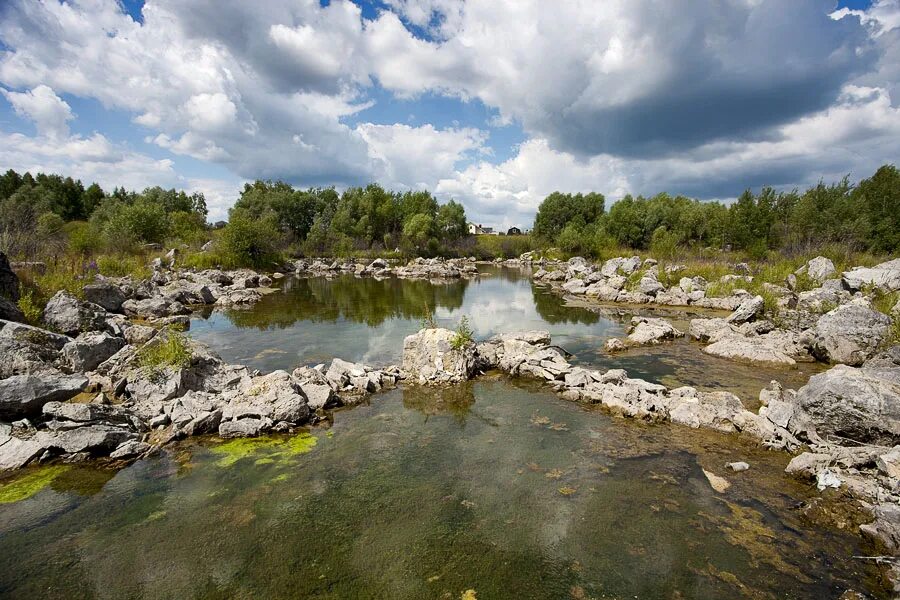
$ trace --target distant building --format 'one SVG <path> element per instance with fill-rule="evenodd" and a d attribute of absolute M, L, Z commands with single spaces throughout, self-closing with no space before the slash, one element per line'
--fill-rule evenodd
<path fill-rule="evenodd" d="M 522 235 L 522 232 L 520 228 L 514 226 L 509 228 L 506 234 L 511 236 L 512 235 Z"/>
<path fill-rule="evenodd" d="M 480 224 L 470 223 L 469 222 L 468 226 L 469 233 L 473 235 L 490 235 L 494 234 L 493 228 L 484 226 Z"/>
<path fill-rule="evenodd" d="M 218 221 L 213 224 L 213 228 L 217 229 L 221 229 L 227 226 L 227 222 L 223 221 Z"/>

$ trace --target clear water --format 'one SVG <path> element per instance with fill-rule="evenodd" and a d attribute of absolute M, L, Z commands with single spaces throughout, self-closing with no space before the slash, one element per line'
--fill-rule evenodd
<path fill-rule="evenodd" d="M 332 428 L 313 428 L 316 444 L 294 453 L 287 438 L 267 438 L 255 447 L 230 448 L 213 440 L 193 440 L 114 474 L 75 469 L 63 473 L 48 487 L 17 503 L 0 505 L 0 596 L 11 598 L 460 598 L 469 589 L 482 598 L 836 598 L 849 586 L 883 596 L 877 571 L 850 557 L 866 552 L 855 535 L 814 527 L 794 505 L 813 495 L 809 487 L 783 475 L 787 455 L 762 451 L 733 437 L 620 421 L 560 399 L 535 386 L 495 378 L 445 390 L 400 389 L 373 398 L 371 404 L 336 413 Z M 722 495 L 711 490 L 701 468 L 726 476 L 733 486 Z M 724 463 L 740 459 L 753 464 L 750 472 L 726 474 Z"/>
<path fill-rule="evenodd" d="M 572 361 L 602 369 L 625 368 L 634 376 L 671 386 L 690 385 L 703 389 L 727 389 L 739 395 L 748 407 L 755 407 L 759 391 L 774 379 L 795 389 L 821 368 L 806 363 L 793 368 L 760 368 L 703 355 L 699 344 L 684 339 L 654 347 L 633 350 L 625 354 L 607 355 L 602 344 L 611 337 L 623 337 L 633 314 L 661 314 L 649 308 L 591 307 L 568 305 L 559 295 L 532 283 L 527 273 L 519 269 L 479 265 L 483 275 L 476 279 L 434 284 L 427 281 L 360 278 L 345 274 L 332 278 L 290 278 L 283 281 L 279 292 L 266 297 L 251 309 L 217 310 L 192 319 L 190 335 L 214 347 L 224 359 L 268 372 L 277 369 L 291 370 L 299 365 L 325 363 L 335 357 L 377 365 L 400 362 L 404 337 L 419 330 L 428 314 L 440 325 L 453 329 L 464 315 L 480 340 L 498 333 L 535 329 L 550 330 L 554 342 L 574 354 Z M 671 317 L 676 326 L 687 332 L 691 312 L 674 310 L 661 313 Z"/>
<path fill-rule="evenodd" d="M 367 404 L 335 412 L 330 421 L 302 435 L 226 442 L 213 438 L 188 440 L 118 472 L 80 466 L 43 467 L 5 476 L 0 481 L 0 598 L 472 598 L 556 598 L 838 598 L 848 587 L 888 598 L 881 574 L 874 565 L 851 557 L 873 553 L 856 533 L 859 516 L 782 471 L 790 456 L 759 449 L 749 440 L 670 425 L 648 425 L 609 417 L 598 410 L 565 401 L 533 382 L 490 375 L 465 385 L 439 389 L 410 386 L 373 396 Z M 482 279 L 437 286 L 424 282 L 351 278 L 292 280 L 251 310 L 214 313 L 194 320 L 191 334 L 208 342 L 227 359 L 267 370 L 329 360 L 333 355 L 375 363 L 398 361 L 404 339 L 430 311 L 439 323 L 452 325 L 467 314 L 480 337 L 520 329 L 546 329 L 581 362 L 603 368 L 624 367 L 634 374 L 670 384 L 688 383 L 704 387 L 746 390 L 745 400 L 771 379 L 802 383 L 808 371 L 748 368 L 704 356 L 696 344 L 684 341 L 611 357 L 599 350 L 606 337 L 622 335 L 627 312 L 570 307 L 512 270 L 494 269 Z M 732 486 L 722 494 L 711 489 L 702 469 L 727 478 Z M 751 464 L 749 472 L 731 473 L 724 465 L 740 459 Z"/>

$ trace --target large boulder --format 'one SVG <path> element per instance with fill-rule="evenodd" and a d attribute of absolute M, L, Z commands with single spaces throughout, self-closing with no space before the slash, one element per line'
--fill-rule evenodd
<path fill-rule="evenodd" d="M 9 300 L 14 304 L 19 300 L 19 280 L 17 276 L 12 270 L 8 258 L 4 253 L 0 252 L 0 296 Z"/>
<path fill-rule="evenodd" d="M 402 368 L 409 376 L 421 383 L 440 383 L 459 382 L 469 379 L 475 372 L 475 344 L 467 340 L 461 345 L 455 344 L 457 334 L 446 328 L 421 329 L 418 333 L 406 337 L 404 341 Z"/>
<path fill-rule="evenodd" d="M 704 353 L 736 361 L 769 365 L 793 365 L 798 361 L 809 361 L 809 356 L 804 346 L 800 342 L 800 336 L 796 333 L 784 330 L 776 330 L 760 335 L 745 335 L 741 332 L 730 329 L 717 331 L 715 337 L 711 338 L 712 343 L 702 349 Z"/>
<path fill-rule="evenodd" d="M 632 318 L 629 335 L 627 336 L 627 340 L 630 345 L 653 345 L 679 337 L 683 337 L 684 333 L 678 330 L 667 321 L 659 318 L 652 318 L 636 316 Z"/>
<path fill-rule="evenodd" d="M 108 359 L 125 346 L 125 340 L 119 337 L 115 337 L 107 333 L 90 332 L 82 334 L 62 347 L 62 355 L 68 367 L 74 372 L 85 372 L 94 370 L 97 366 Z"/>
<path fill-rule="evenodd" d="M 886 292 L 890 292 L 900 290 L 900 259 L 896 259 L 871 267 L 858 267 L 843 273 L 842 278 L 845 286 L 851 290 L 859 290 L 867 286 L 872 286 Z"/>
<path fill-rule="evenodd" d="M 21 323 L 7 322 L 0 320 L 0 339 L 6 339 L 26 342 L 46 347 L 51 347 L 57 350 L 61 350 L 67 343 L 72 341 L 71 337 Z"/>
<path fill-rule="evenodd" d="M 886 356 L 869 361 L 860 368 L 838 365 L 823 373 L 815 375 L 797 392 L 794 415 L 791 420 L 790 430 L 805 434 L 810 438 L 834 435 L 860 442 L 884 444 L 891 445 L 900 441 L 900 359 L 896 355 L 900 353 L 895 350 L 894 357 Z"/>
<path fill-rule="evenodd" d="M 271 373 L 244 381 L 236 390 L 226 392 L 222 395 L 231 401 L 224 410 L 223 420 L 236 420 L 247 417 L 254 418 L 270 418 L 274 423 L 283 422 L 295 424 L 306 422 L 310 413 L 306 397 L 298 383 L 286 371 L 278 370 Z"/>
<path fill-rule="evenodd" d="M 810 347 L 812 352 L 817 358 L 833 363 L 840 363 L 857 366 L 875 354 L 887 336 L 891 325 L 891 318 L 872 309 L 870 304 L 861 298 L 833 309 L 818 319 L 815 328 L 805 333 L 804 340 Z"/>
<path fill-rule="evenodd" d="M 743 300 L 737 308 L 726 320 L 727 322 L 737 324 L 745 323 L 754 319 L 763 311 L 764 305 L 764 299 L 758 295 Z"/>
<path fill-rule="evenodd" d="M 837 272 L 834 264 L 830 259 L 821 256 L 812 259 L 794 273 L 798 275 L 805 274 L 811 279 L 820 283 L 831 277 Z"/>
<path fill-rule="evenodd" d="M 59 290 L 48 302 L 43 313 L 43 320 L 51 328 L 63 334 L 73 336 L 86 331 L 104 330 L 106 321 L 106 311 L 100 306 L 80 300 L 65 290 Z"/>
<path fill-rule="evenodd" d="M 57 371 L 47 371 L 36 374 L 16 375 L 0 380 L 0 418 L 11 419 L 31 416 L 39 414 L 44 404 L 53 401 L 65 401 L 78 394 L 86 388 L 88 381 L 85 377 L 78 375 L 67 375 Z"/>
<path fill-rule="evenodd" d="M 98 283 L 86 285 L 84 288 L 85 299 L 90 302 L 100 306 L 106 310 L 112 312 L 120 312 L 122 309 L 122 304 L 126 301 L 127 297 L 121 288 L 109 282 L 100 282 Z"/>

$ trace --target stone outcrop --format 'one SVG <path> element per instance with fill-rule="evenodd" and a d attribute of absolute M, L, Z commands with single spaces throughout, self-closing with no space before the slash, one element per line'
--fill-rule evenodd
<path fill-rule="evenodd" d="M 78 394 L 86 388 L 88 381 L 83 375 L 67 375 L 58 371 L 48 371 L 36 374 L 15 375 L 0 380 L 0 419 L 12 419 L 32 416 L 40 413 L 41 409 L 45 403 L 53 401 L 65 401 Z"/>
<path fill-rule="evenodd" d="M 404 338 L 402 368 L 410 378 L 422 384 L 460 382 L 468 379 L 475 373 L 475 343 L 466 339 L 460 340 L 455 332 L 441 328 L 424 328 L 417 333 Z"/>
<path fill-rule="evenodd" d="M 861 442 L 887 444 L 892 445 L 900 441 L 900 350 L 896 346 L 892 353 L 886 353 L 865 363 L 861 368 L 839 365 L 810 378 L 809 382 L 797 392 L 796 405 L 797 410 L 791 421 L 793 429 L 804 432 L 808 437 L 815 440 L 832 436 L 838 436 Z"/>
<path fill-rule="evenodd" d="M 0 297 L 4 298 L 12 302 L 13 306 L 19 299 L 19 281 L 18 277 L 12 269 L 7 255 L 0 251 Z"/>
<path fill-rule="evenodd" d="M 91 303 L 82 301 L 62 289 L 54 295 L 48 302 L 43 312 L 43 321 L 51 328 L 66 335 L 74 336 L 82 332 L 102 330 L 105 326 L 106 312 L 102 307 Z"/>
<path fill-rule="evenodd" d="M 653 345 L 684 336 L 684 333 L 675 328 L 673 325 L 664 319 L 643 317 L 636 316 L 631 319 L 628 335 L 626 339 L 626 344 L 636 346 Z"/>
<path fill-rule="evenodd" d="M 892 322 L 889 317 L 871 308 L 870 304 L 865 299 L 858 299 L 834 309 L 819 318 L 814 328 L 805 334 L 804 341 L 811 348 L 814 355 L 827 362 L 858 366 L 875 354 L 886 338 Z"/>
<path fill-rule="evenodd" d="M 900 290 L 900 259 L 896 259 L 871 267 L 857 267 L 842 274 L 842 279 L 844 286 L 853 291 L 860 290 L 867 286 L 871 286 L 886 292 L 890 292 Z"/>
<path fill-rule="evenodd" d="M 114 284 L 106 281 L 96 283 L 84 286 L 84 294 L 87 301 L 102 307 L 106 310 L 112 312 L 121 312 L 123 303 L 126 301 L 127 297 L 123 290 Z"/>

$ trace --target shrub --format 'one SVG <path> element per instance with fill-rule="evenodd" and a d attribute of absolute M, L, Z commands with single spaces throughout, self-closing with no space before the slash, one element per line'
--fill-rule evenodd
<path fill-rule="evenodd" d="M 469 324 L 469 320 L 466 316 L 462 316 L 458 324 L 453 337 L 452 337 L 450 342 L 451 346 L 454 350 L 461 350 L 474 341 L 474 333 Z"/>
<path fill-rule="evenodd" d="M 651 255 L 655 258 L 660 259 L 669 259 L 673 257 L 677 250 L 680 239 L 676 233 L 668 231 L 664 226 L 659 226 L 653 233 L 651 237 L 650 248 Z"/>
<path fill-rule="evenodd" d="M 64 230 L 68 237 L 68 243 L 70 252 L 85 255 L 91 254 L 99 251 L 102 245 L 100 237 L 100 233 L 96 227 L 89 223 L 81 221 L 67 223 Z"/>
<path fill-rule="evenodd" d="M 17 303 L 19 308 L 23 313 L 27 322 L 32 325 L 39 325 L 42 317 L 43 309 L 43 304 L 36 297 L 34 290 L 25 288 L 24 286 L 20 286 L 20 297 Z"/>
<path fill-rule="evenodd" d="M 224 254 L 227 260 L 239 266 L 256 267 L 269 266 L 278 260 L 275 248 L 276 242 L 279 236 L 277 225 L 268 218 L 255 220 L 238 213 L 232 215 L 231 220 L 222 232 L 217 244 L 217 250 Z"/>
<path fill-rule="evenodd" d="M 100 273 L 106 276 L 117 277 L 131 276 L 137 279 L 150 278 L 151 272 L 143 255 L 119 255 L 104 255 L 97 258 L 97 266 Z"/>

